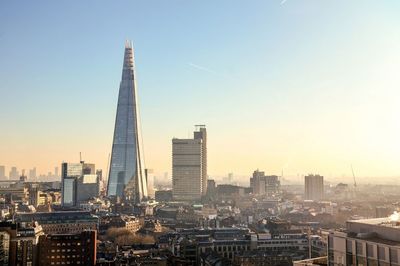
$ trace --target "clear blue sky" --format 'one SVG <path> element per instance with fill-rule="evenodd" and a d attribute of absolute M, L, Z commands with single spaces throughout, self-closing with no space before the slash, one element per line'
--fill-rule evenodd
<path fill-rule="evenodd" d="M 256 167 L 271 173 L 280 173 L 283 168 L 288 176 L 316 172 L 332 177 L 350 175 L 350 163 L 363 176 L 398 176 L 400 172 L 398 161 L 400 154 L 399 129 L 400 105 L 399 86 L 400 52 L 400 1 L 322 1 L 318 0 L 256 1 L 221 0 L 217 1 L 100 1 L 1 1 L 0 6 L 0 164 L 29 168 L 36 165 L 42 173 L 63 161 L 77 161 L 80 150 L 85 158 L 104 168 L 110 151 L 125 38 L 134 42 L 147 165 L 158 173 L 171 170 L 171 137 L 186 137 L 193 129 L 192 124 L 206 123 L 209 133 L 209 175 L 223 175 L 230 172 L 248 176 Z"/>

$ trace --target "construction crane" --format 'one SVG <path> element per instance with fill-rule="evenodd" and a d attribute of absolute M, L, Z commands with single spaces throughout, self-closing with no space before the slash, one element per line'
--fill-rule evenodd
<path fill-rule="evenodd" d="M 354 172 L 352 164 L 351 167 L 354 183 L 354 191 L 356 192 L 357 185 L 356 180 L 356 178 Z"/>

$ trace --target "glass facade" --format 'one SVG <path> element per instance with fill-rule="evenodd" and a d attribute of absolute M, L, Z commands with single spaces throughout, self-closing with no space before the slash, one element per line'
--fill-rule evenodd
<path fill-rule="evenodd" d="M 62 205 L 65 206 L 76 206 L 76 197 L 77 193 L 76 188 L 77 184 L 77 180 L 82 174 L 82 164 L 80 163 L 63 163 L 62 166 Z"/>
<path fill-rule="evenodd" d="M 74 206 L 75 204 L 75 183 L 76 179 L 74 178 L 64 178 L 63 183 L 63 206 Z"/>
<path fill-rule="evenodd" d="M 144 171 L 143 154 L 141 148 L 141 137 L 140 133 L 139 116 L 135 79 L 133 51 L 131 44 L 127 44 L 125 48 L 124 64 L 123 66 L 122 79 L 120 84 L 116 117 L 112 150 L 110 170 L 109 175 L 107 192 L 108 196 L 118 196 L 123 197 L 127 184 L 134 186 L 134 200 L 140 201 L 147 196 L 147 186 Z"/>

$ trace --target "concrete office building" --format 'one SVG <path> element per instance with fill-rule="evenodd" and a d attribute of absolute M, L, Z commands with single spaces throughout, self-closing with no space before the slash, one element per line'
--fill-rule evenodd
<path fill-rule="evenodd" d="M 20 175 L 16 167 L 12 167 L 10 172 L 9 175 L 9 179 L 14 180 L 19 179 Z"/>
<path fill-rule="evenodd" d="M 35 168 L 29 170 L 29 175 L 28 175 L 30 180 L 36 180 L 37 176 L 37 174 L 36 167 L 33 167 Z"/>
<path fill-rule="evenodd" d="M 70 207 L 78 205 L 77 204 L 77 180 L 82 174 L 82 164 L 80 163 L 63 163 L 62 166 L 62 177 L 61 175 L 62 180 L 61 184 L 62 200 L 62 206 L 66 207 Z"/>
<path fill-rule="evenodd" d="M 280 181 L 278 176 L 274 175 L 266 176 L 264 172 L 257 170 L 255 171 L 254 171 L 252 176 L 250 179 L 250 186 L 252 189 L 253 194 L 258 195 L 265 195 L 269 197 L 271 197 L 280 193 Z"/>
<path fill-rule="evenodd" d="M 0 179 L 5 179 L 6 178 L 5 173 L 5 167 L 6 166 L 0 165 Z"/>
<path fill-rule="evenodd" d="M 78 205 L 88 200 L 99 196 L 100 189 L 99 188 L 99 179 L 98 175 L 94 174 L 85 174 L 83 175 L 77 179 L 77 188 L 76 186 L 77 195 L 76 200 Z"/>
<path fill-rule="evenodd" d="M 323 199 L 324 195 L 324 185 L 323 176 L 317 175 L 309 175 L 305 176 L 305 192 L 304 199 L 309 200 L 313 200 L 318 201 Z"/>
<path fill-rule="evenodd" d="M 55 167 L 54 174 L 55 177 L 57 178 L 59 175 L 59 167 Z"/>
<path fill-rule="evenodd" d="M 62 206 L 67 207 L 72 207 L 77 206 L 81 203 L 99 195 L 99 180 L 98 175 L 95 174 L 95 165 L 86 163 L 82 161 L 83 162 L 77 163 L 62 163 Z"/>
<path fill-rule="evenodd" d="M 204 125 L 200 125 L 194 133 L 194 139 L 180 139 L 174 138 L 172 141 L 172 164 L 173 194 L 174 200 L 194 201 L 199 200 L 206 193 L 207 187 L 207 142 L 206 129 Z"/>
<path fill-rule="evenodd" d="M 328 265 L 368 265 L 395 266 L 400 265 L 400 223 L 397 219 L 383 218 L 376 218 L 372 219 L 364 219 L 347 221 L 345 230 L 332 231 L 329 236 L 328 247 Z"/>

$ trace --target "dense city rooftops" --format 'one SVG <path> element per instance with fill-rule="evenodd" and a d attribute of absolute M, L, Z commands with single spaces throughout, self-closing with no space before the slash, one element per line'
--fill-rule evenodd
<path fill-rule="evenodd" d="M 98 222 L 98 217 L 93 215 L 89 212 L 85 211 L 63 211 L 61 212 L 46 212 L 26 213 L 22 213 L 17 215 L 17 220 L 21 222 L 26 222 L 37 221 L 41 223 L 47 223 L 45 224 L 56 223 L 73 223 L 77 221 L 89 221 Z"/>

